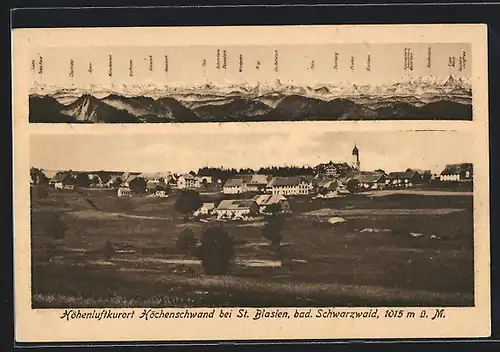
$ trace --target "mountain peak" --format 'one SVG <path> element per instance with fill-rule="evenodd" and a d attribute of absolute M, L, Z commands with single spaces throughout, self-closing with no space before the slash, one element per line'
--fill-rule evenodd
<path fill-rule="evenodd" d="M 457 85 L 458 83 L 458 81 L 451 75 L 450 75 L 444 85 L 448 87 L 448 86 L 452 87 Z"/>

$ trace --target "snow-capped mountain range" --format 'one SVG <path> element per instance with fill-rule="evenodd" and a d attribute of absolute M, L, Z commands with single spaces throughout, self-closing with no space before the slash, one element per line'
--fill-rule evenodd
<path fill-rule="evenodd" d="M 267 83 L 251 85 L 247 83 L 230 83 L 222 85 L 209 82 L 197 86 L 181 84 L 159 85 L 150 84 L 140 85 L 91 85 L 79 88 L 68 88 L 35 84 L 30 93 L 36 95 L 51 95 L 62 103 L 69 102 L 84 94 L 90 94 L 100 99 L 111 94 L 118 94 L 129 97 L 136 96 L 150 97 L 155 99 L 168 96 L 177 97 L 187 101 L 197 100 L 202 96 L 233 96 L 237 95 L 254 98 L 271 94 L 290 95 L 298 95 L 326 100 L 330 100 L 334 98 L 365 95 L 370 96 L 413 95 L 442 94 L 453 94 L 466 96 L 471 94 L 471 80 L 466 77 L 445 77 L 426 76 L 411 78 L 387 84 L 379 85 L 357 84 L 349 82 L 327 83 L 319 83 L 303 87 L 295 85 L 291 82 L 283 83 L 277 80 L 271 84 Z"/>
<path fill-rule="evenodd" d="M 318 84 L 302 87 L 276 80 L 273 84 L 235 84 L 217 85 L 210 83 L 197 86 L 173 85 L 166 86 L 148 85 L 120 85 L 102 86 L 92 85 L 81 88 L 64 88 L 53 86 L 34 85 L 30 95 L 30 121 L 37 122 L 129 123 L 136 122 L 186 122 L 265 121 L 400 119 L 449 119 L 470 120 L 472 116 L 472 93 L 470 80 L 464 77 L 449 77 L 445 79 L 429 76 L 377 86 L 352 84 L 346 81 L 335 84 Z"/>

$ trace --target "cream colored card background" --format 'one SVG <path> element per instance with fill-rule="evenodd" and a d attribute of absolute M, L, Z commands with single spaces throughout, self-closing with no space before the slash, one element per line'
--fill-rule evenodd
<path fill-rule="evenodd" d="M 413 338 L 490 336 L 489 191 L 489 173 L 487 61 L 486 25 L 414 25 L 378 26 L 322 26 L 167 28 L 40 29 L 18 29 L 13 31 L 13 84 L 14 184 L 14 246 L 15 322 L 16 340 L 20 342 L 83 341 L 192 340 L 370 338 Z M 475 308 L 446 308 L 446 319 L 435 320 L 405 319 L 389 319 L 367 320 L 359 319 L 259 320 L 229 319 L 167 320 L 108 320 L 104 321 L 76 320 L 69 322 L 60 319 L 63 309 L 31 309 L 29 211 L 30 207 L 28 182 L 30 162 L 29 147 L 30 136 L 34 134 L 124 134 L 219 133 L 270 131 L 287 131 L 304 135 L 317 129 L 335 131 L 458 130 L 473 133 L 473 141 L 467 141 L 475 151 L 474 167 L 475 269 Z M 471 43 L 473 100 L 474 121 L 397 121 L 262 123 L 118 125 L 105 125 L 28 124 L 28 94 L 33 82 L 30 67 L 31 52 L 40 48 L 55 47 L 66 48 L 123 47 L 142 47 L 216 45 L 309 45 L 327 43 Z"/>

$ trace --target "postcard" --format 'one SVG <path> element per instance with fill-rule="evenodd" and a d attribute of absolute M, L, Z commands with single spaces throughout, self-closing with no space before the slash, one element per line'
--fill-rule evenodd
<path fill-rule="evenodd" d="M 166 341 L 231 341 L 481 337 L 490 335 L 489 165 L 486 25 L 332 25 L 310 26 L 18 29 L 13 31 L 13 76 L 15 329 L 17 342 Z"/>

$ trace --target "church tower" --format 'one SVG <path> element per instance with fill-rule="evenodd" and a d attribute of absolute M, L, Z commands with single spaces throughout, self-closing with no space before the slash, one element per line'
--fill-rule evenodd
<path fill-rule="evenodd" d="M 361 170 L 360 169 L 359 150 L 355 143 L 355 145 L 352 151 L 352 162 L 351 167 L 352 165 L 353 170 L 357 171 Z"/>

